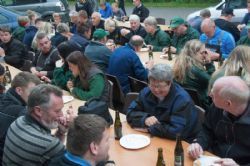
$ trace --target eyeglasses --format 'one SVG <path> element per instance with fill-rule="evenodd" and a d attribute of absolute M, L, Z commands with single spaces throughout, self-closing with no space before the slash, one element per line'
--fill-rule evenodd
<path fill-rule="evenodd" d="M 209 54 L 208 53 L 205 49 L 204 51 L 200 52 L 200 54 L 205 55 Z"/>
<path fill-rule="evenodd" d="M 169 84 L 170 83 L 164 83 L 154 84 L 150 83 L 147 85 L 151 88 L 156 89 L 162 89 L 166 88 Z"/>

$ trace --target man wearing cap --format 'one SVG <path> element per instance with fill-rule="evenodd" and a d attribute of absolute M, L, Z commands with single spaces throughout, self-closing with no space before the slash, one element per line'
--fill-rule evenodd
<path fill-rule="evenodd" d="M 181 50 L 184 46 L 187 41 L 194 39 L 199 39 L 199 32 L 193 28 L 181 18 L 180 17 L 176 17 L 172 19 L 170 23 L 170 29 L 171 27 L 174 33 L 174 34 L 172 38 L 171 45 L 173 45 L 169 48 L 171 48 L 171 52 L 174 53 L 179 54 Z M 163 52 L 168 51 L 168 48 L 164 48 Z"/>
<path fill-rule="evenodd" d="M 107 35 L 110 34 L 102 29 L 97 29 L 93 34 L 93 39 L 86 48 L 85 51 L 85 55 L 89 60 L 95 64 L 96 64 L 105 74 L 108 67 L 109 61 L 109 59 L 112 53 L 111 50 L 106 47 Z"/>
<path fill-rule="evenodd" d="M 217 26 L 223 30 L 224 30 L 232 34 L 235 40 L 236 43 L 239 40 L 240 36 L 240 32 L 237 27 L 234 23 L 230 22 L 231 21 L 233 16 L 234 16 L 233 9 L 229 8 L 226 8 L 222 10 L 220 18 L 216 19 L 215 22 L 216 26 Z"/>
<path fill-rule="evenodd" d="M 200 37 L 200 41 L 206 44 L 206 46 L 208 53 L 211 57 L 212 60 L 215 60 L 219 58 L 220 57 L 224 58 L 228 58 L 229 55 L 232 50 L 234 49 L 235 45 L 235 41 L 233 37 L 230 33 L 220 29 L 220 28 L 216 26 L 213 20 L 209 18 L 205 19 L 204 19 L 201 25 L 201 30 L 202 28 L 203 33 Z"/>
<path fill-rule="evenodd" d="M 237 43 L 237 45 L 245 45 L 250 46 L 250 23 L 248 23 L 246 27 L 247 31 L 247 35 L 241 37 Z"/>

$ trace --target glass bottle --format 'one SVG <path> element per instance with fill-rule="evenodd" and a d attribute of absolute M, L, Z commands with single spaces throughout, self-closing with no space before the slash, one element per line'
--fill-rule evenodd
<path fill-rule="evenodd" d="M 153 60 L 153 53 L 152 48 L 153 47 L 149 46 L 149 53 L 148 51 L 149 60 Z"/>
<path fill-rule="evenodd" d="M 120 120 L 119 112 L 117 110 L 115 113 L 115 118 L 114 129 L 115 139 L 118 140 L 122 137 L 122 124 Z"/>
<path fill-rule="evenodd" d="M 165 162 L 163 156 L 163 149 L 162 148 L 158 148 L 158 156 L 156 166 L 165 166 Z"/>
<path fill-rule="evenodd" d="M 10 84 L 12 80 L 11 74 L 8 66 L 5 66 L 6 69 L 5 70 L 4 79 L 6 84 Z"/>
<path fill-rule="evenodd" d="M 171 61 L 172 59 L 171 46 L 171 44 L 169 44 L 168 51 L 168 60 Z"/>
<path fill-rule="evenodd" d="M 181 139 L 179 134 L 177 134 L 176 137 L 176 144 L 174 154 L 174 166 L 184 166 L 184 153 L 182 144 Z"/>

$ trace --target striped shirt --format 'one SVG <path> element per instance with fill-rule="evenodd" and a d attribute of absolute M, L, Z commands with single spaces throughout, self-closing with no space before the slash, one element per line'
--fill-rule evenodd
<path fill-rule="evenodd" d="M 8 130 L 5 142 L 3 158 L 3 166 L 16 165 L 34 166 L 46 165 L 49 160 L 57 156 L 62 154 L 64 151 L 64 146 L 59 139 L 51 135 L 51 131 L 43 126 L 29 115 L 24 116 L 20 117 L 15 121 L 11 125 Z"/>

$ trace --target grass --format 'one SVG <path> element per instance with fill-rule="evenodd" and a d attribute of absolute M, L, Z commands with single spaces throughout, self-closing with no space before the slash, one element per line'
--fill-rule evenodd
<path fill-rule="evenodd" d="M 211 6 L 212 6 L 218 3 L 219 2 L 215 3 L 203 2 L 198 3 L 190 2 L 192 3 L 187 3 L 181 2 L 183 3 L 177 2 L 144 2 L 143 4 L 148 7 L 158 7 L 175 8 L 205 8 Z M 132 2 L 129 2 L 127 0 L 125 6 L 131 7 L 133 6 Z M 69 4 L 74 6 L 75 2 L 75 0 L 71 1 L 73 0 L 68 0 Z M 112 2 L 114 1 L 109 1 Z"/>

